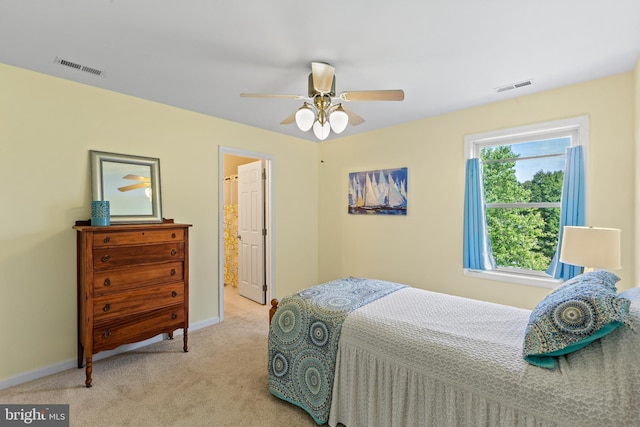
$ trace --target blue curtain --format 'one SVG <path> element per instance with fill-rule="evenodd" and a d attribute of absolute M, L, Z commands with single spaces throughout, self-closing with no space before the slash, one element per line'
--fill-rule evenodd
<path fill-rule="evenodd" d="M 465 202 L 464 225 L 463 260 L 463 267 L 466 268 L 480 270 L 487 270 L 495 268 L 495 262 L 492 253 L 487 227 L 483 189 L 481 173 L 480 162 L 477 158 L 467 160 L 466 171 Z"/>
<path fill-rule="evenodd" d="M 564 226 L 582 226 L 586 225 L 585 216 L 585 189 L 583 151 L 581 146 L 576 146 L 567 149 L 567 153 L 561 201 L 560 224 L 558 243 L 556 252 L 550 265 L 546 272 L 553 277 L 565 281 L 581 273 L 582 267 L 563 263 L 558 260 L 562 243 Z"/>

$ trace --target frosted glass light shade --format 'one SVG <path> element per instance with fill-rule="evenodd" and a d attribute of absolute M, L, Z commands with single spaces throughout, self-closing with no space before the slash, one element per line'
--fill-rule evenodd
<path fill-rule="evenodd" d="M 325 140 L 328 136 L 330 132 L 331 128 L 329 122 L 325 122 L 324 124 L 320 124 L 319 120 L 314 122 L 313 127 L 313 131 L 316 137 L 320 140 Z"/>
<path fill-rule="evenodd" d="M 295 119 L 296 123 L 300 130 L 307 132 L 313 125 L 315 118 L 315 114 L 313 110 L 309 107 L 307 103 L 303 103 L 305 104 L 297 111 L 295 115 Z"/>
<path fill-rule="evenodd" d="M 592 268 L 609 269 L 621 269 L 621 230 L 612 228 L 585 227 L 577 226 L 565 226 L 563 229 L 562 245 L 560 255 L 560 261 L 564 263 Z"/>
<path fill-rule="evenodd" d="M 329 117 L 329 121 L 332 129 L 336 134 L 339 134 L 345 130 L 348 123 L 349 118 L 347 114 L 341 106 L 338 106 L 336 110 L 331 113 Z"/>

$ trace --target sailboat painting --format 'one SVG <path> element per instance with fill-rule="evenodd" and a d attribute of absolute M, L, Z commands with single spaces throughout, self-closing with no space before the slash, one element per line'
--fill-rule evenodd
<path fill-rule="evenodd" d="M 399 215 L 406 215 L 407 211 L 407 182 L 408 168 L 401 168 L 349 173 L 348 208 L 348 214 Z"/>

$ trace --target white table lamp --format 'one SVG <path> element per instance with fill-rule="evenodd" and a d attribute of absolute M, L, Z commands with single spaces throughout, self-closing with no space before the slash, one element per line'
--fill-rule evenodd
<path fill-rule="evenodd" d="M 595 269 L 621 269 L 621 230 L 612 228 L 587 227 L 581 226 L 565 226 L 563 229 L 562 245 L 560 255 L 560 261 L 564 263 L 581 266 L 585 267 L 585 272 Z"/>

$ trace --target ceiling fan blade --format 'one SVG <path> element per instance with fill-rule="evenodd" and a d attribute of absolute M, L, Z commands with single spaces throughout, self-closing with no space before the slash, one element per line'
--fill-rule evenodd
<path fill-rule="evenodd" d="M 150 178 L 148 177 L 140 176 L 138 175 L 128 174 L 124 176 L 123 179 L 134 180 L 146 182 L 150 182 Z"/>
<path fill-rule="evenodd" d="M 404 91 L 400 89 L 396 90 L 382 90 L 360 91 L 356 91 L 344 92 L 339 95 L 339 98 L 344 101 L 402 101 L 404 98 Z"/>
<path fill-rule="evenodd" d="M 349 118 L 349 124 L 353 126 L 356 126 L 363 123 L 365 121 L 362 117 L 355 113 L 351 110 L 347 108 L 342 105 L 342 107 L 347 114 Z"/>
<path fill-rule="evenodd" d="M 334 67 L 328 64 L 319 62 L 312 62 L 312 67 L 313 85 L 315 90 L 323 94 L 330 93 L 332 88 L 333 81 L 335 69 Z"/>
<path fill-rule="evenodd" d="M 118 190 L 122 192 L 124 192 L 136 189 L 149 187 L 149 183 L 137 183 L 139 184 L 134 184 L 126 186 L 120 187 L 118 187 Z"/>
<path fill-rule="evenodd" d="M 292 114 L 280 122 L 280 124 L 285 125 L 293 123 L 295 121 L 296 111 Z"/>
<path fill-rule="evenodd" d="M 243 97 L 264 98 L 271 98 L 292 99 L 307 99 L 306 97 L 299 95 L 290 95 L 268 94 L 246 93 L 241 93 L 240 96 Z"/>

